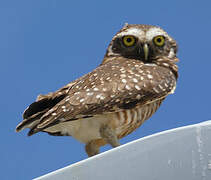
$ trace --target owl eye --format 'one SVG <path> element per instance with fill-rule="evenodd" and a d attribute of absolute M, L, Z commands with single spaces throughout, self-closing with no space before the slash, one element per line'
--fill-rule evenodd
<path fill-rule="evenodd" d="M 133 46 L 136 42 L 136 40 L 134 36 L 128 35 L 126 36 L 124 36 L 122 40 L 124 45 L 128 47 L 129 47 Z"/>
<path fill-rule="evenodd" d="M 154 37 L 153 41 L 155 45 L 156 45 L 160 47 L 164 45 L 165 41 L 165 37 L 160 35 L 155 37 Z"/>

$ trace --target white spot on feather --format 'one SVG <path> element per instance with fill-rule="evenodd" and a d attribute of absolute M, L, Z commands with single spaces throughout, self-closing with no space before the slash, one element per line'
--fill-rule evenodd
<path fill-rule="evenodd" d="M 160 93 L 159 90 L 154 87 L 153 89 L 156 93 Z"/>
<path fill-rule="evenodd" d="M 102 100 L 106 98 L 105 97 L 101 95 L 100 99 Z"/>
<path fill-rule="evenodd" d="M 160 84 L 158 85 L 161 90 L 166 90 L 162 87 L 164 86 L 161 86 Z"/>
<path fill-rule="evenodd" d="M 139 93 L 136 97 L 136 99 L 140 100 L 141 99 L 141 95 Z"/>
<path fill-rule="evenodd" d="M 169 64 L 166 63 L 162 63 L 164 66 L 169 67 Z"/>
<path fill-rule="evenodd" d="M 70 100 L 70 98 L 68 98 L 65 100 L 66 102 Z"/>
<path fill-rule="evenodd" d="M 93 92 L 88 92 L 87 95 L 90 96 L 94 94 Z"/>
<path fill-rule="evenodd" d="M 168 87 L 168 84 L 166 83 L 164 83 L 165 87 Z"/>
<path fill-rule="evenodd" d="M 121 74 L 120 76 L 121 78 L 125 78 L 127 76 L 125 74 Z"/>
<path fill-rule="evenodd" d="M 79 102 L 82 102 L 86 99 L 83 98 L 79 100 L 81 101 Z"/>
<path fill-rule="evenodd" d="M 149 74 L 147 76 L 149 79 L 153 79 L 153 76 L 150 74 Z"/>
<path fill-rule="evenodd" d="M 135 78 L 133 78 L 133 82 L 137 83 L 139 81 Z"/>
<path fill-rule="evenodd" d="M 137 90 L 141 90 L 141 88 L 137 85 L 135 85 L 135 87 Z"/>
<path fill-rule="evenodd" d="M 152 63 L 147 63 L 144 65 L 149 66 L 153 66 L 151 67 L 156 66 L 158 66 L 156 64 Z"/>
<path fill-rule="evenodd" d="M 176 84 L 172 89 L 170 93 L 171 94 L 173 94 L 175 92 L 176 86 Z"/>
<path fill-rule="evenodd" d="M 130 90 L 132 88 L 128 85 L 127 85 L 124 87 L 128 90 Z"/>
<path fill-rule="evenodd" d="M 97 99 L 101 97 L 101 94 L 99 94 L 97 95 L 96 96 Z"/>
<path fill-rule="evenodd" d="M 127 80 L 126 79 L 122 79 L 122 81 L 123 83 L 127 83 Z"/>

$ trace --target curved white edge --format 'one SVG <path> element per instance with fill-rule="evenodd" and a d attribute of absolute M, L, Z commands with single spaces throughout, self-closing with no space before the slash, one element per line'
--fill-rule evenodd
<path fill-rule="evenodd" d="M 43 176 L 34 179 L 39 180 L 68 180 L 72 179 L 76 180 L 89 179 L 130 179 L 137 180 L 142 178 L 149 180 L 177 179 L 206 180 L 211 180 L 211 174 L 211 120 L 196 124 L 177 128 L 168 130 L 145 137 L 128 143 L 95 156 L 81 161 Z"/>

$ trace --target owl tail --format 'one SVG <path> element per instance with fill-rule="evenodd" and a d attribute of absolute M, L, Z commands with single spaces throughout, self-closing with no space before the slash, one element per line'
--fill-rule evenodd
<path fill-rule="evenodd" d="M 39 100 L 33 103 L 24 111 L 23 115 L 23 119 L 24 119 L 16 128 L 16 132 L 18 132 L 26 128 L 30 128 L 31 129 L 28 134 L 28 136 L 30 136 L 36 133 L 35 128 L 36 130 L 36 126 L 40 123 L 40 118 L 49 110 L 63 99 L 64 99 L 65 95 L 63 93 L 63 95 L 52 97 L 47 97 Z"/>
<path fill-rule="evenodd" d="M 40 121 L 39 120 L 46 111 L 47 113 L 47 110 L 43 112 L 39 112 L 35 114 L 29 118 L 25 119 L 20 123 L 18 124 L 16 128 L 16 132 L 19 132 L 26 128 L 32 128 L 36 126 L 38 124 L 39 124 Z"/>

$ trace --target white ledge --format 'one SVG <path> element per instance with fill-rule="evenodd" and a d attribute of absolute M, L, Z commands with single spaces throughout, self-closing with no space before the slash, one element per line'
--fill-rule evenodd
<path fill-rule="evenodd" d="M 120 146 L 98 155 L 79 162 L 45 175 L 34 179 L 39 180 L 108 180 L 165 180 L 211 180 L 211 120 L 201 123 L 169 130 L 148 136 Z"/>

